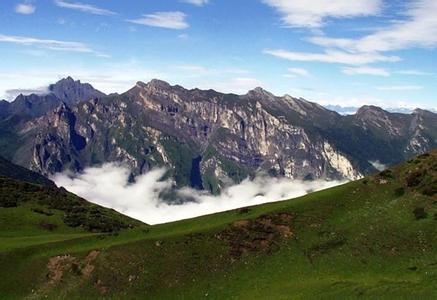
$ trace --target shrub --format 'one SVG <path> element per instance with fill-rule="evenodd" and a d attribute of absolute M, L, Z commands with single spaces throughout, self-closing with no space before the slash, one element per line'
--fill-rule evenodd
<path fill-rule="evenodd" d="M 43 221 L 38 225 L 41 227 L 41 228 L 46 230 L 51 231 L 55 230 L 58 226 L 55 224 L 50 223 Z"/>
<path fill-rule="evenodd" d="M 6 208 L 17 207 L 18 203 L 18 202 L 17 198 L 12 195 L 8 195 L 10 196 L 2 196 L 0 199 L 0 207 Z"/>
<path fill-rule="evenodd" d="M 413 213 L 415 217 L 416 220 L 425 219 L 427 216 L 427 214 L 424 208 L 422 207 L 416 207 L 413 211 Z"/>
<path fill-rule="evenodd" d="M 379 176 L 386 179 L 390 179 L 394 178 L 392 171 L 390 169 L 386 169 L 388 170 L 385 170 L 379 173 Z"/>
<path fill-rule="evenodd" d="M 424 176 L 425 176 L 425 172 L 420 171 L 416 171 L 411 173 L 406 177 L 406 182 L 408 187 L 416 187 L 421 184 L 422 181 Z"/>
<path fill-rule="evenodd" d="M 397 197 L 400 197 L 404 195 L 405 193 L 405 189 L 402 187 L 398 187 L 400 188 L 396 188 L 394 191 L 394 195 Z"/>
<path fill-rule="evenodd" d="M 36 208 L 31 208 L 31 211 L 48 216 L 52 216 L 54 213 L 52 211 L 42 208 L 38 208 L 38 207 Z"/>
<path fill-rule="evenodd" d="M 248 207 L 244 207 L 239 209 L 238 210 L 238 214 L 246 214 L 250 212 L 250 209 Z"/>
<path fill-rule="evenodd" d="M 437 194 L 437 182 L 434 182 L 426 186 L 422 189 L 422 194 L 427 196 L 431 196 L 431 197 Z"/>

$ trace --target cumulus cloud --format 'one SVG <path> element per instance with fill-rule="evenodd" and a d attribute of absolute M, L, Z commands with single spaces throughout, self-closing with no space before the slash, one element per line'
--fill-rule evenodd
<path fill-rule="evenodd" d="M 16 5 L 15 8 L 15 12 L 21 14 L 29 15 L 34 13 L 36 9 L 36 7 L 30 3 L 26 2 L 25 3 L 21 3 Z"/>
<path fill-rule="evenodd" d="M 172 11 L 168 12 L 157 12 L 152 14 L 148 14 L 144 15 L 140 18 L 127 20 L 129 22 L 136 24 L 148 26 L 165 28 L 170 29 L 175 29 L 179 30 L 188 28 L 189 24 L 186 21 L 186 14 L 182 12 L 176 11 Z"/>
<path fill-rule="evenodd" d="M 107 16 L 111 15 L 115 15 L 118 14 L 114 12 L 109 10 L 105 9 L 92 5 L 84 3 L 77 2 L 73 2 L 62 0 L 55 0 L 54 2 L 58 7 L 75 10 L 87 13 L 98 15 L 103 15 Z"/>
<path fill-rule="evenodd" d="M 296 180 L 261 177 L 252 180 L 248 179 L 239 184 L 224 189 L 220 195 L 216 196 L 204 192 L 186 188 L 175 191 L 177 198 L 193 200 L 180 204 L 172 204 L 162 199 L 160 195 L 171 188 L 173 182 L 161 180 L 165 173 L 165 169 L 156 169 L 136 178 L 135 183 L 129 183 L 129 169 L 115 164 L 106 164 L 100 167 L 88 168 L 83 173 L 74 175 L 64 173 L 56 175 L 52 178 L 58 186 L 63 186 L 68 190 L 94 203 L 114 209 L 124 214 L 143 221 L 149 224 L 156 224 L 174 221 L 248 206 L 288 199 L 304 195 L 310 192 L 331 187 L 342 183 L 337 181 L 300 181 Z"/>
<path fill-rule="evenodd" d="M 325 19 L 330 17 L 337 18 L 348 18 L 353 17 L 374 15 L 380 12 L 382 5 L 382 0 L 313 0 L 309 1 L 305 0 L 264 0 L 263 2 L 277 10 L 282 16 L 282 20 L 285 25 L 292 27 L 302 27 L 315 28 L 323 26 Z"/>

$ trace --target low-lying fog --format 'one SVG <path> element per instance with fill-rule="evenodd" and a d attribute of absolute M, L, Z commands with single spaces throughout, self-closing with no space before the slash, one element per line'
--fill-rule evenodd
<path fill-rule="evenodd" d="M 228 187 L 222 191 L 221 195 L 214 196 L 202 191 L 195 190 L 188 188 L 183 188 L 176 191 L 176 196 L 183 198 L 190 198 L 195 200 L 181 204 L 170 204 L 159 196 L 173 185 L 170 180 L 161 181 L 166 169 L 156 169 L 137 177 L 135 183 L 129 183 L 129 176 L 130 172 L 128 168 L 114 164 L 106 164 L 100 167 L 89 168 L 79 174 L 59 173 L 52 178 L 58 186 L 63 186 L 68 190 L 94 203 L 114 209 L 119 212 L 149 224 L 159 224 L 243 207 L 287 199 L 304 195 L 310 192 L 335 186 L 344 183 L 339 181 L 326 181 L 322 180 L 304 181 L 281 178 L 258 177 L 253 180 L 246 179 L 239 184 Z"/>

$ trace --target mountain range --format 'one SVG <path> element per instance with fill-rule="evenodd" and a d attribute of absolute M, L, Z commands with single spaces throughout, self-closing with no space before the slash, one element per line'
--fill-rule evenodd
<path fill-rule="evenodd" d="M 217 193 L 225 186 L 262 173 L 277 176 L 309 180 L 318 178 L 335 179 L 356 179 L 373 172 L 382 166 L 396 164 L 413 156 L 437 148 L 437 114 L 416 108 L 412 114 L 391 113 L 374 106 L 362 106 L 355 114 L 344 116 L 307 100 L 286 95 L 279 97 L 261 88 L 255 88 L 244 95 L 224 94 L 212 90 L 188 89 L 159 80 L 153 80 L 147 83 L 139 82 L 129 90 L 121 94 L 106 95 L 89 85 L 68 77 L 49 86 L 48 93 L 43 95 L 20 95 L 12 102 L 0 102 L 0 154 L 15 163 L 45 175 L 49 175 L 67 170 L 79 172 L 87 167 L 109 162 L 123 163 L 130 167 L 133 175 L 142 174 L 155 167 L 166 167 L 178 187 L 189 186 Z"/>
<path fill-rule="evenodd" d="M 332 110 L 340 114 L 345 115 L 350 115 L 354 114 L 358 111 L 360 107 L 352 106 L 346 106 L 327 104 L 328 105 L 323 105 L 326 109 Z M 415 109 L 414 108 L 404 107 L 387 107 L 383 109 L 385 110 L 392 113 L 398 113 L 409 114 L 413 113 Z M 437 110 L 431 108 L 426 110 L 430 111 L 434 113 L 437 113 Z"/>

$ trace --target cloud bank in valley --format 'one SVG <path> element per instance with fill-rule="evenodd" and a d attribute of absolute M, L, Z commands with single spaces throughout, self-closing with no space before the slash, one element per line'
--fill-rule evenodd
<path fill-rule="evenodd" d="M 161 198 L 161 194 L 172 187 L 172 181 L 168 180 L 164 181 L 161 180 L 166 171 L 165 169 L 156 169 L 137 177 L 134 183 L 129 182 L 130 169 L 113 163 L 97 167 L 89 168 L 78 174 L 59 173 L 52 178 L 58 186 L 63 186 L 68 190 L 94 203 L 114 209 L 124 214 L 150 224 L 159 224 L 243 207 L 287 199 L 304 195 L 310 192 L 327 188 L 344 183 L 339 181 L 326 181 L 322 180 L 310 181 L 304 181 L 281 178 L 258 177 L 253 180 L 247 179 L 238 184 L 225 188 L 220 195 L 212 195 L 205 192 L 186 188 L 176 190 L 176 196 L 186 199 L 187 198 L 194 200 L 180 204 L 170 204 Z"/>

